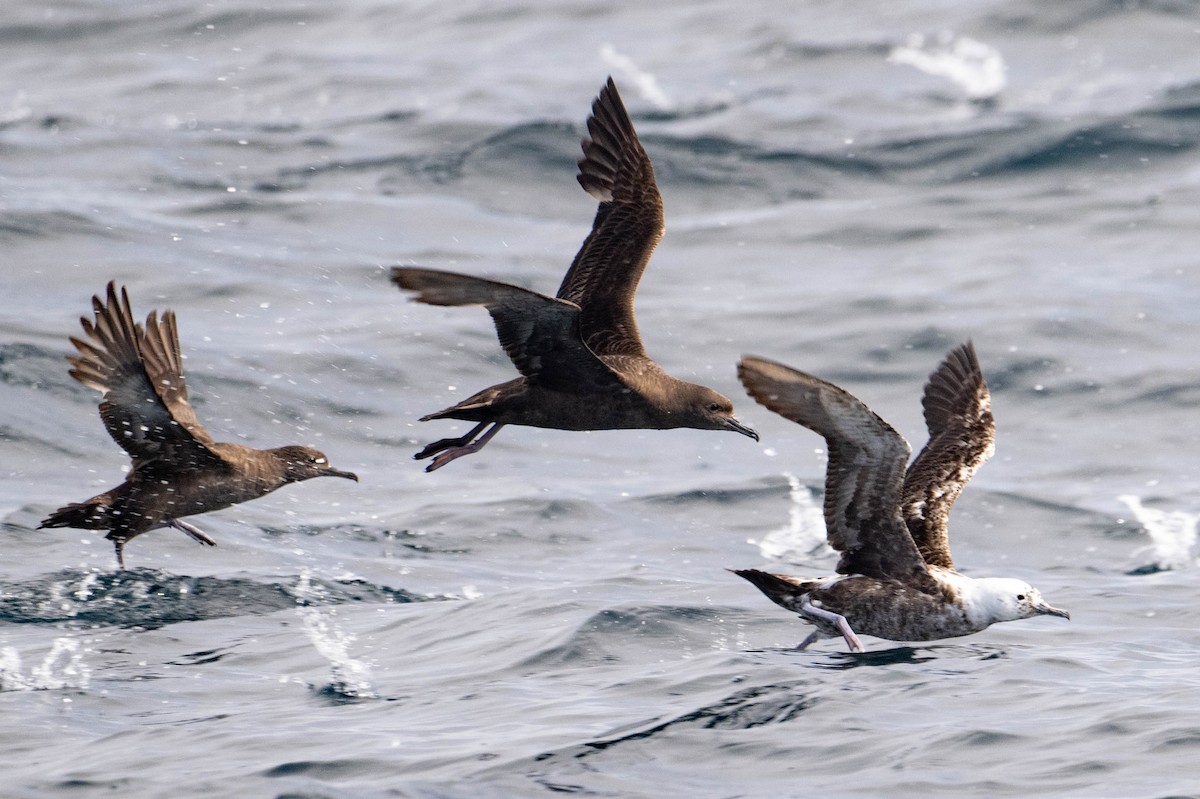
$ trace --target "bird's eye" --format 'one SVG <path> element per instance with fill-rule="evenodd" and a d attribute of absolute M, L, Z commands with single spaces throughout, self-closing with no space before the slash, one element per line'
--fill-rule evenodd
<path fill-rule="evenodd" d="M 1026 599 L 1026 595 L 1022 594 L 1020 594 L 1016 596 L 1019 601 L 1023 601 Z"/>
<path fill-rule="evenodd" d="M 718 412 L 722 409 L 719 403 L 713 402 L 708 405 L 708 410 L 711 412 Z"/>

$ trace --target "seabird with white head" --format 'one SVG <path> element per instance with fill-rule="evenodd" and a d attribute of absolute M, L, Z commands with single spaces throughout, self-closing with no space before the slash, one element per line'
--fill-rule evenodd
<path fill-rule="evenodd" d="M 836 576 L 812 579 L 755 570 L 734 570 L 782 607 L 795 612 L 817 627 L 797 648 L 802 649 L 822 638 L 844 637 L 851 651 L 864 651 L 856 632 L 896 641 L 923 641 L 969 635 L 997 623 L 1048 614 L 1069 619 L 1069 612 L 1050 606 L 1033 586 L 1014 578 L 972 578 L 955 571 L 948 544 L 948 514 L 959 493 L 994 449 L 994 424 L 989 395 L 972 343 L 955 348 L 931 376 L 924 390 L 923 408 L 930 441 L 906 470 L 911 450 L 904 438 L 856 397 L 829 382 L 768 360 L 747 356 L 739 363 L 739 376 L 751 397 L 771 410 L 824 436 L 828 450 L 824 511 L 829 545 L 841 553 Z"/>

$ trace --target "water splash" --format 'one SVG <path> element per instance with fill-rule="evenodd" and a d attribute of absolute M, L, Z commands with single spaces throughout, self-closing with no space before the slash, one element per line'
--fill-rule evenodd
<path fill-rule="evenodd" d="M 99 575 L 95 572 L 88 572 L 83 578 L 74 593 L 74 597 L 80 602 L 85 602 L 92 597 L 95 588 L 99 581 Z"/>
<path fill-rule="evenodd" d="M 601 59 L 620 76 L 622 82 L 632 84 L 645 100 L 653 104 L 661 111 L 672 111 L 676 106 L 661 88 L 653 74 L 642 69 L 629 57 L 620 53 L 610 44 L 606 43 L 600 49 Z"/>
<path fill-rule="evenodd" d="M 0 128 L 11 126 L 32 116 L 32 110 L 28 104 L 28 97 L 25 91 L 18 91 L 11 101 L 8 108 L 0 108 Z"/>
<path fill-rule="evenodd" d="M 1140 548 L 1137 552 L 1153 551 L 1155 558 L 1155 563 L 1159 570 L 1186 568 L 1196 563 L 1191 553 L 1196 541 L 1200 515 L 1177 511 L 1164 511 L 1145 507 L 1137 495 L 1120 495 L 1118 500 L 1127 506 L 1151 539 L 1151 547 Z"/>
<path fill-rule="evenodd" d="M 336 609 L 318 607 L 324 598 L 325 590 L 321 585 L 313 583 L 309 571 L 304 569 L 293 592 L 299 605 L 298 612 L 301 617 L 306 633 L 317 652 L 327 659 L 331 665 L 331 681 L 318 691 L 339 701 L 353 701 L 378 697 L 371 682 L 370 668 L 367 662 L 353 657 L 349 652 L 357 637 L 340 629 L 335 620 Z"/>
<path fill-rule="evenodd" d="M 787 524 L 768 533 L 757 543 L 762 557 L 769 560 L 779 560 L 792 563 L 809 561 L 815 556 L 827 555 L 832 553 L 826 542 L 823 508 L 815 501 L 814 493 L 791 473 L 784 473 L 789 485 L 791 505 Z"/>
<path fill-rule="evenodd" d="M 90 682 L 90 669 L 84 659 L 79 642 L 76 638 L 63 637 L 55 639 L 41 663 L 32 667 L 28 675 L 22 674 L 21 656 L 13 646 L 0 648 L 0 691 L 26 691 L 72 689 L 86 689 Z"/>
<path fill-rule="evenodd" d="M 888 62 L 910 65 L 928 74 L 946 78 L 958 85 L 974 100 L 989 100 L 995 98 L 1006 87 L 1006 66 L 999 51 L 977 40 L 964 36 L 958 37 L 947 30 L 930 39 L 919 33 L 909 36 L 905 45 L 893 48 L 888 56 Z"/>

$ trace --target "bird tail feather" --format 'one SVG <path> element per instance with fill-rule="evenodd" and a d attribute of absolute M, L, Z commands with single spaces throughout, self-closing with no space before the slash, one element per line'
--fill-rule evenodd
<path fill-rule="evenodd" d="M 816 587 L 818 581 L 807 580 L 800 578 L 774 574 L 755 569 L 730 569 L 731 572 L 745 579 L 753 584 L 768 597 L 777 603 L 787 607 L 784 603 Z"/>
<path fill-rule="evenodd" d="M 39 524 L 39 529 L 65 527 L 97 530 L 108 529 L 109 525 L 108 513 L 109 507 L 108 503 L 95 498 L 81 503 L 72 503 L 55 511 Z"/>

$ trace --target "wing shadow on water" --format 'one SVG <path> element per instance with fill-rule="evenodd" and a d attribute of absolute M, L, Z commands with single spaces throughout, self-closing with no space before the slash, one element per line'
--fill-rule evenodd
<path fill-rule="evenodd" d="M 813 668 L 835 671 L 845 671 L 858 668 L 906 665 L 916 665 L 933 662 L 944 662 L 947 658 L 982 661 L 1008 658 L 1005 648 L 993 645 L 934 645 L 921 647 L 901 646 L 859 653 L 841 652 L 830 653 L 830 657 L 807 664 Z"/>
<path fill-rule="evenodd" d="M 1008 658 L 1008 649 L 997 645 L 985 644 L 937 644 L 926 646 L 909 646 L 905 645 L 856 653 L 841 651 L 802 651 L 791 648 L 776 648 L 745 650 L 746 654 L 768 659 L 786 658 L 793 662 L 787 665 L 831 671 L 845 671 L 861 668 L 914 665 L 929 663 L 950 663 L 956 661 L 984 661 Z M 958 671 L 950 668 L 944 671 Z"/>
<path fill-rule="evenodd" d="M 606 770 L 599 763 L 585 764 L 587 759 L 627 747 L 638 753 L 652 739 L 695 730 L 744 730 L 794 721 L 819 701 L 805 690 L 805 683 L 798 680 L 743 688 L 722 699 L 664 721 L 654 720 L 628 726 L 608 736 L 536 755 L 521 769 L 523 777 L 554 792 L 593 794 L 581 785 L 560 781 L 578 767 L 588 773 Z M 512 763 L 493 769 L 490 773 L 509 775 L 513 773 Z"/>
<path fill-rule="evenodd" d="M 319 580 L 308 577 L 306 592 L 299 592 L 300 577 L 290 582 L 262 582 L 244 578 L 194 577 L 145 568 L 104 572 L 68 569 L 23 583 L 7 586 L 0 600 L 0 622 L 23 624 L 57 624 L 65 622 L 86 625 L 155 628 L 174 623 L 263 614 L 315 604 L 326 605 L 355 603 L 398 604 L 435 599 L 394 588 L 374 585 L 362 580 Z M 311 599 L 313 586 L 319 588 L 318 601 Z"/>
<path fill-rule="evenodd" d="M 936 654 L 924 652 L 920 649 L 906 646 L 900 646 L 889 649 L 869 651 L 860 653 L 840 652 L 804 652 L 793 649 L 769 649 L 747 650 L 747 654 L 794 656 L 798 659 L 805 658 L 806 662 L 799 662 L 795 665 L 825 670 L 842 671 L 858 668 L 913 664 L 924 663 L 936 659 Z"/>
<path fill-rule="evenodd" d="M 663 721 L 656 719 L 616 730 L 608 736 L 536 755 L 524 776 L 552 790 L 563 791 L 570 787 L 550 780 L 565 766 L 629 745 L 638 750 L 652 739 L 697 729 L 730 731 L 745 730 L 796 721 L 823 700 L 822 692 L 828 689 L 826 680 L 796 679 L 741 688 L 721 699 Z M 745 654 L 778 666 L 780 657 L 794 658 L 799 666 L 829 670 L 845 670 L 864 667 L 921 665 L 940 662 L 951 663 L 976 662 L 1007 658 L 1007 649 L 994 645 L 965 645 L 958 644 L 921 647 L 901 646 L 865 653 L 815 653 L 784 649 L 748 650 Z M 934 667 L 934 671 L 962 671 L 952 667 L 941 669 Z M 588 771 L 604 768 L 594 765 L 582 767 Z M 512 773 L 507 765 L 503 771 Z"/>
<path fill-rule="evenodd" d="M 625 744 L 641 741 L 680 728 L 742 730 L 791 721 L 813 706 L 818 700 L 797 689 L 804 684 L 800 681 L 756 686 L 742 689 L 721 700 L 663 722 L 597 740 L 584 743 L 555 752 L 546 752 L 533 758 L 534 762 L 542 763 L 560 759 L 583 759 L 602 751 Z"/>

